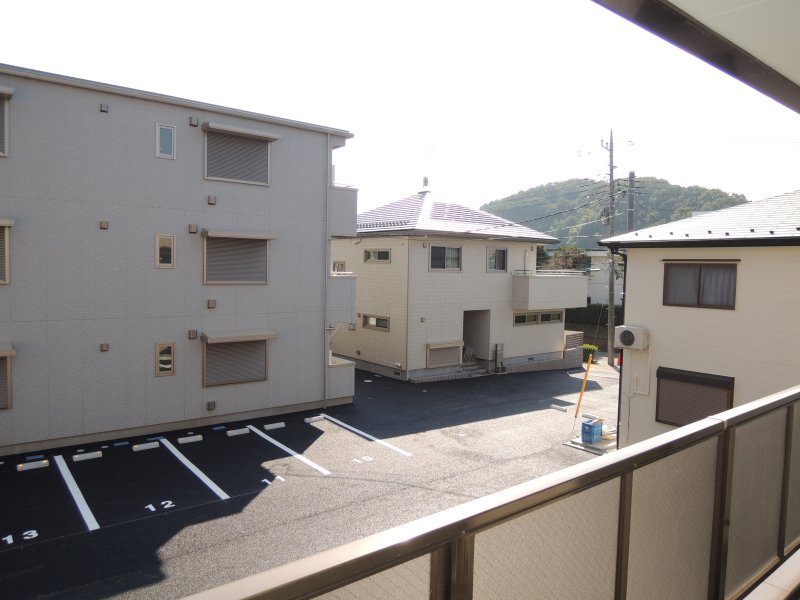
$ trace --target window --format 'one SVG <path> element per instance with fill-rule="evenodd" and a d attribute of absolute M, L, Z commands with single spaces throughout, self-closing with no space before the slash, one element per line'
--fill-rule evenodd
<path fill-rule="evenodd" d="M 203 341 L 203 387 L 267 380 L 267 340 L 278 338 L 275 332 L 264 330 L 234 330 L 217 332 L 204 332 L 201 337 Z"/>
<path fill-rule="evenodd" d="M 723 376 L 662 367 L 658 367 L 657 374 L 656 422 L 679 426 L 688 424 L 731 408 L 733 404 L 733 394 L 734 378 Z"/>
<path fill-rule="evenodd" d="M 538 323 L 538 313 L 522 313 L 514 315 L 514 325 L 527 325 L 534 324 Z"/>
<path fill-rule="evenodd" d="M 666 263 L 664 272 L 663 304 L 671 306 L 735 309 L 736 276 L 736 264 L 704 263 Z"/>
<path fill-rule="evenodd" d="M 384 262 L 386 263 L 390 262 L 391 253 L 389 249 L 371 249 L 364 251 L 364 262 Z"/>
<path fill-rule="evenodd" d="M 175 256 L 174 252 L 175 236 L 171 235 L 164 235 L 156 234 L 156 268 L 175 268 Z"/>
<path fill-rule="evenodd" d="M 344 261 L 334 261 L 333 264 L 333 272 L 346 272 L 346 266 Z"/>
<path fill-rule="evenodd" d="M 268 243 L 273 236 L 256 232 L 218 231 L 202 230 L 204 241 L 204 284 L 266 284 L 268 272 Z"/>
<path fill-rule="evenodd" d="M 10 99 L 13 94 L 13 89 L 5 86 L 0 86 L 0 157 L 8 157 L 9 153 L 9 121 Z"/>
<path fill-rule="evenodd" d="M 10 283 L 10 230 L 15 221 L 8 219 L 0 219 L 0 285 L 6 285 Z"/>
<path fill-rule="evenodd" d="M 527 312 L 514 314 L 514 325 L 529 325 L 541 323 L 553 323 L 562 322 L 563 318 L 563 313 L 559 311 L 555 312 Z"/>
<path fill-rule="evenodd" d="M 374 329 L 384 331 L 389 331 L 389 318 L 380 316 L 368 315 L 364 314 L 362 318 L 362 326 L 367 329 Z"/>
<path fill-rule="evenodd" d="M 487 248 L 487 271 L 504 272 L 507 270 L 507 249 L 503 248 Z"/>
<path fill-rule="evenodd" d="M 228 181 L 264 185 L 269 185 L 269 167 L 270 143 L 281 138 L 278 134 L 212 123 L 206 123 L 204 127 L 206 131 L 206 178 Z"/>
<path fill-rule="evenodd" d="M 174 126 L 160 124 L 156 124 L 156 157 L 160 158 L 175 159 L 175 135 L 176 131 Z"/>
<path fill-rule="evenodd" d="M 11 371 L 12 359 L 15 355 L 15 351 L 8 342 L 0 342 L 0 410 L 5 409 L 10 409 L 12 405 L 12 391 L 11 380 L 12 382 Z"/>
<path fill-rule="evenodd" d="M 155 346 L 155 376 L 167 376 L 175 374 L 175 364 L 174 360 L 175 354 L 175 343 L 157 343 Z"/>
<path fill-rule="evenodd" d="M 430 259 L 430 268 L 438 270 L 461 270 L 461 247 L 431 246 Z"/>

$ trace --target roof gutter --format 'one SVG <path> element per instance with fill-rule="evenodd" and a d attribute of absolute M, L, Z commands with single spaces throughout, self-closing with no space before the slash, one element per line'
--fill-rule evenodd
<path fill-rule="evenodd" d="M 612 250 L 626 248 L 675 248 L 682 247 L 686 248 L 701 247 L 759 247 L 792 246 L 800 245 L 800 235 L 791 237 L 761 238 L 736 238 L 707 240 L 643 241 L 620 241 L 616 242 L 600 241 L 597 243 Z"/>

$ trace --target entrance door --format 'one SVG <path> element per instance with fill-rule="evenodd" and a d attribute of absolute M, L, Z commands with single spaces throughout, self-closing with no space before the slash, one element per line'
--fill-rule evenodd
<path fill-rule="evenodd" d="M 492 358 L 490 344 L 490 310 L 470 310 L 463 313 L 463 327 L 464 355 L 465 361 L 470 362 L 476 359 L 481 359 L 488 360 Z"/>

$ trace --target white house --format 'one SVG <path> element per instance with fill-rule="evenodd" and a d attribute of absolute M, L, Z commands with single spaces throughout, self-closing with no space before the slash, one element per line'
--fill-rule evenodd
<path fill-rule="evenodd" d="M 588 295 L 587 302 L 590 304 L 601 304 L 605 305 L 609 303 L 609 281 L 608 272 L 610 267 L 608 251 L 598 250 L 588 250 L 587 253 L 590 259 L 590 268 L 588 284 Z M 615 304 L 619 305 L 622 301 L 622 294 L 624 286 L 624 278 L 620 271 L 615 279 L 615 291 L 614 289 Z"/>
<path fill-rule="evenodd" d="M 356 321 L 346 327 L 340 326 L 333 337 L 333 353 L 356 362 L 358 366 L 387 376 L 418 381 L 464 377 L 487 371 L 503 372 L 566 368 L 581 365 L 581 334 L 564 335 L 564 308 L 586 305 L 587 278 L 580 272 L 536 271 L 536 245 L 558 242 L 555 238 L 490 214 L 451 203 L 436 201 L 431 193 L 423 192 L 358 215 L 358 238 L 333 242 L 334 271 L 354 273 L 357 278 Z"/>
<path fill-rule="evenodd" d="M 799 191 L 609 238 L 600 242 L 626 257 L 625 324 L 616 330 L 617 346 L 624 349 L 620 390 L 619 441 L 626 445 L 799 384 L 798 348 L 800 343 L 800 193 Z"/>
<path fill-rule="evenodd" d="M 219 421 L 259 416 L 352 401 L 353 364 L 329 358 L 329 338 L 335 322 L 354 320 L 354 279 L 330 275 L 330 238 L 355 235 L 356 191 L 332 184 L 332 152 L 352 136 L 350 132 L 0 64 L 0 391 L 0 454 Z"/>

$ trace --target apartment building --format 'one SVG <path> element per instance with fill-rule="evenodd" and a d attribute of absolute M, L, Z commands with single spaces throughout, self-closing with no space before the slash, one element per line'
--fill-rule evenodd
<path fill-rule="evenodd" d="M 357 275 L 356 320 L 348 326 L 339 326 L 333 338 L 334 354 L 356 362 L 358 367 L 391 377 L 420 381 L 460 378 L 491 372 L 508 372 L 568 368 L 581 365 L 581 335 L 564 333 L 564 308 L 586 306 L 587 278 L 584 273 L 567 271 L 536 271 L 536 245 L 557 243 L 558 239 L 491 214 L 452 203 L 437 201 L 431 193 L 423 192 L 358 215 L 357 237 L 333 242 L 333 270 Z"/>
<path fill-rule="evenodd" d="M 353 321 L 355 284 L 352 278 L 330 275 L 330 239 L 355 234 L 356 191 L 332 183 L 332 152 L 352 136 L 350 132 L 0 64 L 0 403 L 0 454 L 69 443 L 285 412 L 352 401 L 353 364 L 330 358 L 329 339 L 335 323 Z"/>

